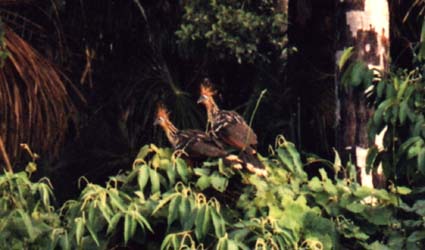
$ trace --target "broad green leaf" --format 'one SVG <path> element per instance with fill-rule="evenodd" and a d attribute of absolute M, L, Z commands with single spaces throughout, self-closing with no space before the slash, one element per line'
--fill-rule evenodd
<path fill-rule="evenodd" d="M 223 192 L 226 190 L 228 183 L 228 179 L 220 175 L 216 172 L 210 177 L 212 187 L 217 190 L 221 192 Z"/>
<path fill-rule="evenodd" d="M 176 173 L 174 168 L 170 167 L 168 168 L 167 168 L 166 172 L 169 182 L 170 186 L 173 186 L 175 184 L 176 180 Z"/>
<path fill-rule="evenodd" d="M 361 199 L 365 198 L 366 197 L 371 195 L 372 193 L 372 189 L 368 187 L 362 186 L 360 187 L 353 192 L 353 195 Z"/>
<path fill-rule="evenodd" d="M 225 235 L 226 231 L 224 219 L 220 216 L 216 209 L 213 208 L 209 211 L 211 211 L 211 219 L 213 223 L 215 231 L 215 234 L 217 238 L 223 237 Z"/>
<path fill-rule="evenodd" d="M 137 180 L 138 181 L 139 189 L 143 191 L 145 187 L 147 184 L 149 177 L 149 172 L 150 168 L 146 165 L 140 166 Z"/>
<path fill-rule="evenodd" d="M 178 209 L 179 214 L 180 224 L 181 225 L 183 226 L 185 223 L 185 221 L 189 220 L 189 218 L 191 215 L 191 210 L 190 203 L 188 198 L 182 196 Z"/>
<path fill-rule="evenodd" d="M 417 242 L 425 239 L 425 231 L 416 231 L 409 235 L 409 238 L 408 236 L 407 241 L 412 242 Z"/>
<path fill-rule="evenodd" d="M 329 193 L 331 195 L 336 195 L 338 193 L 337 190 L 336 186 L 334 185 L 330 179 L 326 179 L 323 183 L 323 187 L 325 191 Z"/>
<path fill-rule="evenodd" d="M 180 205 L 181 199 L 182 199 L 181 195 L 177 195 L 173 200 L 172 199 L 169 206 L 167 220 L 168 228 L 170 228 L 171 224 L 177 219 L 178 215 L 178 209 Z"/>
<path fill-rule="evenodd" d="M 277 148 L 276 151 L 278 155 L 279 158 L 283 164 L 287 167 L 289 171 L 295 174 L 295 168 L 294 164 L 290 155 L 285 149 L 281 148 Z"/>
<path fill-rule="evenodd" d="M 389 225 L 391 222 L 392 213 L 391 208 L 387 207 L 383 207 L 379 208 L 369 208 L 365 209 L 366 217 L 367 220 L 372 223 L 376 225 L 383 225 L 381 226 Z"/>
<path fill-rule="evenodd" d="M 177 172 L 185 184 L 186 183 L 188 182 L 189 173 L 188 172 L 187 165 L 183 159 L 179 158 L 177 158 L 176 161 Z"/>
<path fill-rule="evenodd" d="M 149 172 L 150 179 L 151 185 L 151 194 L 154 194 L 160 192 L 160 179 L 159 175 L 157 171 L 153 169 L 150 169 Z"/>
<path fill-rule="evenodd" d="M 309 181 L 308 186 L 312 191 L 317 192 L 321 192 L 323 190 L 322 183 L 317 177 L 314 177 Z"/>
<path fill-rule="evenodd" d="M 209 176 L 204 175 L 202 176 L 197 180 L 196 185 L 201 191 L 207 188 L 211 185 L 211 181 Z"/>
<path fill-rule="evenodd" d="M 346 208 L 350 211 L 354 213 L 360 213 L 364 211 L 365 207 L 366 206 L 360 203 L 356 202 L 354 203 L 352 203 L 346 206 Z"/>
<path fill-rule="evenodd" d="M 425 200 L 419 200 L 415 202 L 412 208 L 415 212 L 416 213 L 421 216 L 424 217 L 425 215 Z"/>
<path fill-rule="evenodd" d="M 210 228 L 211 220 L 210 211 L 210 207 L 207 205 L 201 205 L 201 206 L 198 210 L 195 221 L 195 234 L 198 240 L 203 240 Z"/>

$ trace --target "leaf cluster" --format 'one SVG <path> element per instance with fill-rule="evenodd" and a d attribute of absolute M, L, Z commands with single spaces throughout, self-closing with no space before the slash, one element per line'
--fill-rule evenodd
<path fill-rule="evenodd" d="M 333 163 L 310 155 L 304 162 L 294 144 L 278 136 L 275 147 L 270 149 L 270 156 L 262 159 L 271 175 L 266 179 L 241 171 L 235 171 L 224 165 L 222 161 L 205 162 L 200 165 L 190 166 L 183 160 L 175 157 L 170 149 L 147 145 L 141 148 L 131 170 L 112 177 L 104 186 L 91 183 L 81 177 L 80 184 L 85 186 L 78 199 L 66 201 L 61 208 L 56 210 L 50 203 L 52 193 L 48 182 L 43 181 L 32 183 L 25 172 L 14 174 L 6 173 L 0 177 L 0 188 L 2 195 L 0 202 L 0 245 L 12 244 L 12 249 L 112 249 L 120 247 L 151 249 L 358 249 L 422 249 L 425 238 L 423 231 L 423 200 L 418 200 L 412 207 L 405 204 L 401 198 L 412 191 L 404 187 L 392 187 L 389 191 L 364 187 L 357 184 L 354 165 L 342 166 L 338 154 Z M 319 162 L 323 166 L 319 176 L 309 178 L 304 168 Z"/>
<path fill-rule="evenodd" d="M 283 52 L 287 44 L 286 32 L 287 20 L 286 14 L 277 9 L 274 1 L 266 0 L 260 1 L 187 1 L 184 5 L 184 10 L 183 21 L 179 29 L 176 33 L 180 44 L 184 47 L 199 43 L 205 44 L 206 48 L 210 49 L 218 54 L 218 58 L 224 58 L 230 56 L 236 59 L 239 63 L 244 62 L 252 63 L 258 59 L 262 61 L 269 61 L 270 51 L 277 51 L 279 55 Z M 266 50 L 271 48 L 274 50 Z"/>

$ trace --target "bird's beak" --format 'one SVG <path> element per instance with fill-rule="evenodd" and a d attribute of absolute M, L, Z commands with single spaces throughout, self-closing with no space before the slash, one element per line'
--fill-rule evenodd
<path fill-rule="evenodd" d="M 201 95 L 197 101 L 198 104 L 202 103 L 208 98 L 206 96 L 202 95 L 202 97 Z"/>
<path fill-rule="evenodd" d="M 152 124 L 155 126 L 160 124 L 160 120 L 159 119 L 155 119 L 154 123 Z"/>

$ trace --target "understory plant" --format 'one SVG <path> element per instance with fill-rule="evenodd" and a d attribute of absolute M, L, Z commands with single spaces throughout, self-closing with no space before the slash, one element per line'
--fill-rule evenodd
<path fill-rule="evenodd" d="M 293 144 L 279 136 L 274 147 L 270 147 L 269 157 L 261 157 L 269 173 L 267 178 L 259 177 L 242 170 L 235 170 L 223 164 L 221 160 L 209 161 L 191 166 L 173 154 L 171 149 L 147 145 L 142 147 L 131 169 L 110 178 L 106 185 L 93 184 L 84 178 L 79 179 L 83 188 L 79 197 L 64 203 L 62 207 L 55 209 L 51 202 L 53 195 L 47 180 L 32 183 L 25 172 L 13 174 L 6 173 L 0 177 L 0 187 L 2 194 L 0 201 L 0 248 L 12 245 L 12 249 L 224 249 L 422 249 L 424 242 L 423 217 L 425 200 L 419 200 L 412 206 L 408 206 L 401 198 L 412 192 L 409 188 L 392 186 L 387 190 L 362 187 L 356 182 L 354 165 L 342 166 L 337 153 L 334 162 L 310 156 L 303 160 Z M 309 176 L 306 170 L 320 165 L 319 176 Z"/>

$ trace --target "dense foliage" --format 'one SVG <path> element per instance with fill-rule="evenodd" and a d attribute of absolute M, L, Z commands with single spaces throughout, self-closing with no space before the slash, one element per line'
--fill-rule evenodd
<path fill-rule="evenodd" d="M 184 9 L 183 22 L 179 29 L 176 33 L 181 43 L 186 47 L 192 46 L 197 42 L 218 53 L 218 58 L 235 57 L 240 64 L 243 61 L 253 62 L 257 59 L 266 62 L 270 62 L 270 56 L 274 53 L 280 55 L 285 53 L 284 49 L 287 44 L 287 38 L 286 34 L 287 20 L 286 14 L 277 8 L 275 1 L 267 0 L 260 1 L 189 1 L 185 4 Z"/>
<path fill-rule="evenodd" d="M 90 183 L 83 177 L 79 183 L 84 187 L 78 199 L 68 201 L 59 209 L 53 208 L 51 187 L 46 179 L 33 183 L 25 172 L 0 175 L 0 188 L 3 195 L 0 200 L 0 244 L 11 249 L 114 249 L 121 246 L 131 249 L 237 249 L 420 249 L 424 247 L 423 208 L 424 200 L 418 200 L 412 207 L 404 203 L 402 197 L 412 192 L 408 188 L 391 186 L 388 191 L 360 186 L 355 180 L 356 173 L 353 165 L 342 166 L 337 153 L 333 163 L 310 155 L 303 164 L 299 153 L 293 144 L 282 137 L 278 137 L 274 148 L 270 148 L 270 156 L 263 159 L 270 174 L 267 180 L 248 173 L 233 170 L 224 165 L 221 160 L 204 163 L 192 168 L 181 159 L 175 157 L 170 149 L 147 145 L 142 147 L 130 171 L 111 177 L 105 186 Z M 319 177 L 308 177 L 305 169 L 313 165 L 321 167 Z M 327 172 L 343 177 L 331 178 Z"/>

